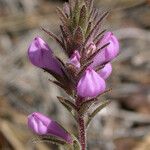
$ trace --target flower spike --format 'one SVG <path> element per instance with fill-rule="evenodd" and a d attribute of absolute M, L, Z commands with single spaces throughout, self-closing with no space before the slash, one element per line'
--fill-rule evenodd
<path fill-rule="evenodd" d="M 64 5 L 62 9 L 58 7 L 57 11 L 59 18 L 61 22 L 59 26 L 60 27 L 60 31 L 58 35 L 55 35 L 54 33 L 43 28 L 41 29 L 45 32 L 60 45 L 61 50 L 65 55 L 67 57 L 60 58 L 53 56 L 53 52 L 46 42 L 42 39 L 40 37 L 36 37 L 32 42 L 28 50 L 28 57 L 32 64 L 38 67 L 43 69 L 54 77 L 57 80 L 48 80 L 54 83 L 65 91 L 68 96 L 59 96 L 57 97 L 59 101 L 71 114 L 75 120 L 77 124 L 78 134 L 77 132 L 78 137 L 68 132 L 56 122 L 52 119 L 47 117 L 40 113 L 36 112 L 33 113 L 28 116 L 28 127 L 36 134 L 41 136 L 42 138 L 55 143 L 58 144 L 62 143 L 63 149 L 80 150 L 87 150 L 87 145 L 86 130 L 89 124 L 96 114 L 111 102 L 104 100 L 106 101 L 99 100 L 99 96 L 107 92 L 106 87 L 106 80 L 110 75 L 112 71 L 112 67 L 111 62 L 119 53 L 119 42 L 115 35 L 111 32 L 106 32 L 107 30 L 102 29 L 102 23 L 104 19 L 108 16 L 108 12 L 100 13 L 97 8 L 93 8 L 94 4 L 94 0 L 68 0 Z"/>

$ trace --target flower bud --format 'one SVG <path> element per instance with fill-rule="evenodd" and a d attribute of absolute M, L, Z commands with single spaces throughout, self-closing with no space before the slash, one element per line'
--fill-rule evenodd
<path fill-rule="evenodd" d="M 97 73 L 92 69 L 87 69 L 85 72 L 85 73 L 81 78 L 77 86 L 77 94 L 82 97 L 95 97 L 97 96 L 105 91 L 106 85 L 104 79 L 100 77 L 98 73 Z"/>
<path fill-rule="evenodd" d="M 95 44 L 94 44 L 92 41 L 87 49 L 87 55 L 92 55 L 96 50 L 97 49 Z"/>
<path fill-rule="evenodd" d="M 52 51 L 49 47 L 48 44 L 43 41 L 44 40 L 39 37 L 36 37 L 32 42 L 28 49 L 28 55 L 29 59 L 33 65 L 34 65 L 41 68 L 49 70 L 54 71 L 54 72 L 59 74 L 62 75 L 62 72 L 61 67 L 57 59 L 53 56 L 53 52 Z"/>
<path fill-rule="evenodd" d="M 70 134 L 66 131 L 56 122 L 40 113 L 36 112 L 33 113 L 28 116 L 28 127 L 35 133 L 39 135 L 50 135 L 55 136 L 61 138 L 67 142 L 70 143 L 72 143 L 72 139 Z"/>
<path fill-rule="evenodd" d="M 69 59 L 68 63 L 72 64 L 73 65 L 77 68 L 80 68 L 81 64 L 80 66 L 80 59 L 81 57 L 78 51 L 74 51 L 74 52 L 70 58 Z"/>
<path fill-rule="evenodd" d="M 99 41 L 97 45 L 97 49 L 98 49 L 108 43 L 109 43 L 109 45 L 102 49 L 95 57 L 93 61 L 94 61 L 91 65 L 91 67 L 95 67 L 102 64 L 109 62 L 112 60 L 118 55 L 119 51 L 119 43 L 117 39 L 113 34 L 114 33 L 108 32 L 107 32 L 102 39 L 102 40 Z"/>
<path fill-rule="evenodd" d="M 112 65 L 109 63 L 107 63 L 104 67 L 103 69 L 102 67 L 102 69 L 98 71 L 98 73 L 103 79 L 107 79 L 110 75 L 112 71 Z"/>

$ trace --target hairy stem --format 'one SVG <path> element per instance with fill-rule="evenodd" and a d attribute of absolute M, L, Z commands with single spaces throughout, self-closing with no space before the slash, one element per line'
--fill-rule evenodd
<path fill-rule="evenodd" d="M 79 139 L 82 149 L 82 150 L 86 150 L 86 136 L 85 125 L 84 118 L 82 116 L 78 116 L 78 128 L 79 132 L 78 130 L 79 134 Z"/>
<path fill-rule="evenodd" d="M 81 115 L 79 112 L 77 118 L 78 116 L 78 123 L 77 121 L 78 125 L 78 129 L 79 139 L 82 150 L 87 150 L 87 146 L 86 131 L 86 127 L 84 117 L 84 115 Z M 77 108 L 79 109 L 81 105 L 82 99 L 81 98 L 77 98 L 76 103 Z"/>

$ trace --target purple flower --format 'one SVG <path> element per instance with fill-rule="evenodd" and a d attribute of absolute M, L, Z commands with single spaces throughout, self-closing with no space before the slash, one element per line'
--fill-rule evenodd
<path fill-rule="evenodd" d="M 52 71 L 55 71 L 53 72 L 60 74 L 58 75 L 62 75 L 63 74 L 61 68 L 61 67 L 57 59 L 53 56 L 53 52 L 52 51 L 49 47 L 47 43 L 44 42 L 42 38 L 38 37 L 36 37 L 32 42 L 28 49 L 28 55 L 29 59 L 33 65 L 37 66 L 38 67 Z"/>
<path fill-rule="evenodd" d="M 80 59 L 81 57 L 78 51 L 74 51 L 74 52 L 70 58 L 69 59 L 68 63 L 72 64 L 73 65 L 77 68 L 80 68 L 81 64 L 80 66 Z"/>
<path fill-rule="evenodd" d="M 28 117 L 28 127 L 35 133 L 39 135 L 49 135 L 56 136 L 63 139 L 64 140 L 68 143 L 72 143 L 72 139 L 70 134 L 66 131 L 56 122 L 49 118 L 38 112 L 35 112 L 31 114 Z"/>
<path fill-rule="evenodd" d="M 99 41 L 97 45 L 97 49 L 98 49 L 108 43 L 109 43 L 109 45 L 100 51 L 95 57 L 93 61 L 94 61 L 91 65 L 91 67 L 95 67 L 102 64 L 109 62 L 112 60 L 118 55 L 119 51 L 119 43 L 117 39 L 113 34 L 114 33 L 108 32 L 107 32 L 102 39 L 102 40 Z"/>
<path fill-rule="evenodd" d="M 85 73 L 81 78 L 77 86 L 77 94 L 82 97 L 95 97 L 97 96 L 105 91 L 106 85 L 104 79 L 100 77 L 98 73 L 97 73 L 92 69 L 87 69 L 85 72 Z"/>
<path fill-rule="evenodd" d="M 102 68 L 99 72 L 98 70 L 98 74 L 104 79 L 107 79 L 110 75 L 112 71 L 112 67 L 111 63 L 107 63 L 104 67 L 105 68 Z"/>

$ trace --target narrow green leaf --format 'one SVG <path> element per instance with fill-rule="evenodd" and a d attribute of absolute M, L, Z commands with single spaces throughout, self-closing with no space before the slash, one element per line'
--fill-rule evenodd
<path fill-rule="evenodd" d="M 74 150 L 73 147 L 73 145 L 66 145 L 63 150 Z"/>
<path fill-rule="evenodd" d="M 99 112 L 108 105 L 109 105 L 111 101 L 107 101 L 109 100 L 105 101 L 101 104 L 88 116 L 88 120 L 86 124 L 86 126 L 87 128 L 94 117 L 95 117 L 98 112 Z"/>
<path fill-rule="evenodd" d="M 58 6 L 57 8 L 57 12 L 59 16 L 60 19 L 64 25 L 68 25 L 68 19 L 66 15 L 63 11 L 64 10 L 61 10 Z"/>
<path fill-rule="evenodd" d="M 88 66 L 92 64 L 94 62 L 92 61 L 88 61 L 84 63 L 82 67 L 81 65 L 81 68 L 78 74 L 79 78 L 80 78 L 83 73 L 84 73 Z M 81 61 L 81 63 L 82 63 L 82 62 Z"/>
<path fill-rule="evenodd" d="M 87 26 L 87 9 L 85 5 L 83 5 L 80 12 L 79 22 L 79 26 L 81 26 L 81 27 L 85 33 Z"/>
<path fill-rule="evenodd" d="M 69 107 L 75 110 L 77 109 L 74 103 L 69 100 L 65 99 L 66 98 L 60 97 L 58 95 L 57 99 L 58 98 L 60 102 L 62 102 L 66 103 Z"/>
<path fill-rule="evenodd" d="M 98 10 L 96 9 L 94 9 L 94 13 L 92 17 L 94 22 L 98 21 L 100 15 Z"/>
<path fill-rule="evenodd" d="M 54 80 L 48 79 L 49 81 L 55 84 L 63 89 L 65 88 L 63 84 L 59 82 Z"/>
<path fill-rule="evenodd" d="M 85 38 L 86 37 L 87 37 L 91 31 L 93 23 L 91 22 L 89 22 L 86 32 Z"/>
<path fill-rule="evenodd" d="M 103 93 L 99 95 L 95 98 L 90 99 L 85 101 L 81 103 L 80 108 L 78 112 L 82 115 L 84 115 L 87 110 L 93 105 L 91 104 L 95 104 L 97 102 L 98 105 L 99 103 L 98 104 L 99 100 L 98 97 L 101 96 L 106 93 L 112 90 L 110 89 L 107 90 Z M 100 102 L 101 102 L 101 101 L 100 100 Z"/>
<path fill-rule="evenodd" d="M 62 34 L 63 37 L 66 41 L 67 43 L 69 38 L 70 40 L 71 34 L 71 33 L 67 27 L 65 26 L 60 25 L 60 27 Z"/>
<path fill-rule="evenodd" d="M 68 3 L 66 1 L 63 5 L 63 10 L 64 12 L 67 16 L 69 19 L 70 12 L 70 8 Z"/>
<path fill-rule="evenodd" d="M 104 65 L 99 65 L 95 67 L 95 71 L 97 72 L 104 68 L 106 66 Z"/>
<path fill-rule="evenodd" d="M 68 54 L 67 51 L 67 47 L 65 39 L 64 40 L 63 36 L 60 36 L 63 46 L 64 44 L 64 48 L 63 48 L 65 53 Z"/>
<path fill-rule="evenodd" d="M 80 111 L 78 111 L 81 116 L 85 115 L 85 114 L 91 106 L 92 104 L 92 102 L 88 102 L 90 103 L 86 103 L 78 110 Z"/>
<path fill-rule="evenodd" d="M 72 91 L 67 87 L 61 83 L 57 81 L 49 79 L 48 80 L 56 85 L 61 88 L 69 95 L 73 94 L 72 93 Z"/>
<path fill-rule="evenodd" d="M 36 143 L 43 142 L 51 143 L 57 145 L 66 146 L 64 145 L 69 144 L 67 142 L 57 137 L 48 135 L 49 136 L 39 136 L 35 138 L 32 139 L 32 142 L 36 144 Z"/>
<path fill-rule="evenodd" d="M 42 30 L 49 35 L 50 35 L 50 37 L 56 41 L 64 50 L 65 48 L 63 44 L 57 36 L 53 33 L 47 30 L 42 27 L 41 28 Z"/>
<path fill-rule="evenodd" d="M 72 137 L 74 139 L 73 144 L 73 150 L 81 150 L 81 146 L 79 141 L 73 134 Z"/>
<path fill-rule="evenodd" d="M 51 70 L 50 70 L 43 68 L 44 72 L 46 72 L 52 75 L 57 81 L 62 81 L 60 82 L 64 81 L 63 77 Z"/>
<path fill-rule="evenodd" d="M 88 20 L 91 22 L 95 21 L 93 20 L 96 9 L 94 7 L 90 13 L 89 11 Z"/>
<path fill-rule="evenodd" d="M 75 4 L 75 1 L 73 0 L 69 0 L 69 4 L 71 11 L 72 12 L 74 8 Z"/>
<path fill-rule="evenodd" d="M 78 24 L 78 19 L 75 15 L 72 17 L 71 26 L 72 31 L 74 31 L 74 30 Z"/>
<path fill-rule="evenodd" d="M 78 26 L 75 31 L 74 35 L 74 39 L 73 42 L 74 40 L 74 45 L 75 47 L 74 48 L 79 50 L 84 41 L 84 37 L 82 28 L 79 26 Z"/>
<path fill-rule="evenodd" d="M 89 11 L 91 12 L 93 8 L 94 4 L 94 0 L 89 0 Z"/>
<path fill-rule="evenodd" d="M 73 28 L 74 28 L 78 25 L 80 12 L 80 5 L 79 0 L 76 0 L 75 2 L 75 6 L 73 12 L 73 19 L 72 17 L 73 21 L 73 25 L 72 23 Z"/>
<path fill-rule="evenodd" d="M 95 101 L 94 97 L 93 99 L 88 100 L 82 103 L 78 112 L 80 113 L 78 114 L 84 115 L 92 105 L 92 103 L 93 105 Z"/>
<path fill-rule="evenodd" d="M 97 29 L 98 27 L 99 29 L 100 24 L 104 18 L 108 15 L 108 12 L 104 12 L 106 13 L 103 13 L 99 20 L 97 22 L 94 26 L 92 30 L 90 32 L 87 38 L 86 39 L 85 44 L 84 42 L 84 47 L 88 42 L 90 38 L 91 40 L 91 38 Z"/>
<path fill-rule="evenodd" d="M 57 97 L 61 104 L 70 112 L 71 112 L 71 113 L 75 119 L 75 114 L 77 111 L 77 109 L 74 103 L 69 100 L 66 99 L 62 97 L 57 96 L 59 97 Z"/>
<path fill-rule="evenodd" d="M 96 43 L 100 41 L 99 40 L 102 38 L 103 34 L 108 30 L 104 29 L 106 30 L 103 30 L 98 34 L 97 35 L 94 39 L 93 41 Z"/>
<path fill-rule="evenodd" d="M 61 31 L 64 41 L 65 39 L 66 47 L 67 51 L 66 51 L 69 55 L 71 52 L 71 51 L 73 43 L 73 38 L 72 34 L 70 30 L 67 26 L 60 26 Z"/>
<path fill-rule="evenodd" d="M 88 8 L 91 9 L 89 8 L 93 7 L 93 1 L 95 0 L 85 0 L 85 2 Z"/>
<path fill-rule="evenodd" d="M 75 141 L 74 140 L 73 146 L 73 150 L 81 150 L 81 146 L 80 146 L 79 142 Z"/>
<path fill-rule="evenodd" d="M 113 90 L 111 89 L 113 88 L 110 88 L 106 90 L 102 93 L 97 96 L 97 98 L 98 98 L 103 95 Z"/>

